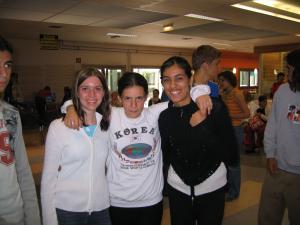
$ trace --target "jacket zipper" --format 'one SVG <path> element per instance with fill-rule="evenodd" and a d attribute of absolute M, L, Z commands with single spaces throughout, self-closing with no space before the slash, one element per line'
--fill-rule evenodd
<path fill-rule="evenodd" d="M 90 160 L 89 172 L 90 176 L 89 183 L 89 188 L 88 205 L 88 213 L 90 216 L 93 210 L 92 209 L 92 205 L 91 207 L 92 202 L 91 197 L 93 189 L 92 187 L 93 181 L 93 164 L 94 152 L 93 137 L 87 137 L 89 140 L 89 142 L 91 146 L 90 151 L 91 149 Z"/>

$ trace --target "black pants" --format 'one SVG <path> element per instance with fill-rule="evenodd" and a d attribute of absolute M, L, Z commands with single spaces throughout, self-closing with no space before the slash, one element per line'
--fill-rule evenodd
<path fill-rule="evenodd" d="M 112 225 L 161 225 L 162 216 L 163 212 L 163 203 L 162 201 L 152 206 L 145 207 L 129 208 L 116 207 L 112 206 L 110 208 L 110 213 L 111 217 Z"/>
<path fill-rule="evenodd" d="M 203 195 L 197 196 L 192 200 L 191 196 L 190 196 L 178 191 L 169 185 L 168 186 L 168 191 L 170 210 L 171 221 L 171 225 L 221 225 L 223 220 L 225 201 L 225 189 L 223 188 L 217 190 Z"/>

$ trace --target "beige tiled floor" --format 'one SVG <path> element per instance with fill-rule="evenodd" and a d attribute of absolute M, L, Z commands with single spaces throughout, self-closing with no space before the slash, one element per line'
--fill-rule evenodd
<path fill-rule="evenodd" d="M 265 172 L 265 165 L 264 167 L 265 160 L 263 152 L 249 155 L 242 154 L 241 158 L 242 166 L 242 180 L 240 197 L 236 200 L 225 204 L 225 208 L 223 225 L 256 225 L 257 209 L 259 201 L 262 183 Z M 39 184 L 41 172 L 42 171 L 44 152 L 43 137 L 37 129 L 36 131 L 24 131 L 24 137 L 30 162 L 32 170 L 36 183 Z M 164 200 L 164 211 L 162 225 L 170 225 L 169 210 L 167 199 Z M 287 216 L 284 217 L 283 225 L 288 225 Z"/>

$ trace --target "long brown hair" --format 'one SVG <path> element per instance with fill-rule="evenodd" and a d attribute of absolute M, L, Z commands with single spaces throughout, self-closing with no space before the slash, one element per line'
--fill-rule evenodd
<path fill-rule="evenodd" d="M 101 130 L 107 130 L 109 126 L 110 120 L 110 116 L 111 110 L 109 100 L 109 92 L 106 80 L 104 76 L 97 68 L 90 67 L 82 69 L 78 72 L 75 80 L 73 89 L 74 91 L 73 98 L 72 96 L 74 106 L 76 111 L 78 115 L 84 123 L 85 112 L 83 110 L 78 96 L 78 90 L 80 85 L 88 78 L 92 76 L 93 76 L 97 77 L 100 81 L 103 87 L 104 93 L 104 95 L 100 105 L 97 107 L 96 112 L 100 113 L 102 115 L 102 119 L 100 123 Z"/>

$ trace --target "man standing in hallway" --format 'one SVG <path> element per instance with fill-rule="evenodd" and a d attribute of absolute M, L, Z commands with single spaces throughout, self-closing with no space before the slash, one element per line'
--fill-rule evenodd
<path fill-rule="evenodd" d="M 264 144 L 267 160 L 267 166 L 268 172 L 263 184 L 258 216 L 258 225 L 281 225 L 285 209 L 287 209 L 290 225 L 300 225 L 300 134 L 300 49 L 289 52 L 286 57 L 288 73 L 288 83 L 282 84 L 275 94 L 273 101 L 271 114 L 267 123 L 264 136 Z"/>
<path fill-rule="evenodd" d="M 285 74 L 283 72 L 279 72 L 277 75 L 277 81 L 273 83 L 273 86 L 272 84 L 271 90 L 270 97 L 273 98 L 276 91 L 277 91 L 281 84 L 282 85 L 284 82 Z"/>
<path fill-rule="evenodd" d="M 0 100 L 0 183 L 1 187 L 0 192 L 0 225 L 39 225 L 41 224 L 38 204 L 34 182 L 28 160 L 22 133 L 21 120 L 18 112 L 15 108 L 4 101 Z M 12 56 L 13 50 L 10 44 L 0 36 L 0 93 L 3 94 L 8 83 L 9 82 L 12 70 Z"/>

